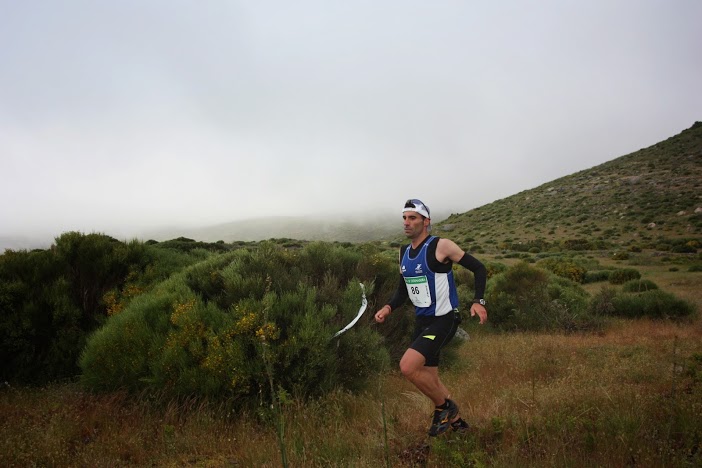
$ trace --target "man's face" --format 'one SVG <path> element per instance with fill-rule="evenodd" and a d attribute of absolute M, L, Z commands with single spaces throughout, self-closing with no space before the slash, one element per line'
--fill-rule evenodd
<path fill-rule="evenodd" d="M 404 232 L 407 237 L 411 239 L 416 238 L 421 235 L 424 231 L 430 220 L 415 212 L 411 211 L 403 212 L 403 218 Z"/>

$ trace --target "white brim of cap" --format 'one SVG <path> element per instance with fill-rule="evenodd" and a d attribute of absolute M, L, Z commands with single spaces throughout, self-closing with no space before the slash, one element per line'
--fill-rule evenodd
<path fill-rule="evenodd" d="M 411 212 L 416 212 L 425 217 L 426 218 L 430 218 L 429 214 L 426 209 L 422 206 L 421 208 L 414 208 L 408 207 L 403 209 L 402 212 L 403 213 L 410 211 Z"/>

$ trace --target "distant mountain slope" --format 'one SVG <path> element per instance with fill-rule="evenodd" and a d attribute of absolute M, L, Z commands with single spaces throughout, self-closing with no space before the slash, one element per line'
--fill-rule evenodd
<path fill-rule="evenodd" d="M 675 136 L 650 147 L 519 193 L 461 214 L 455 214 L 437 225 L 437 233 L 443 233 L 465 245 L 480 249 L 493 245 L 497 247 L 536 241 L 550 242 L 568 239 L 592 240 L 621 245 L 633 245 L 637 243 L 654 243 L 656 239 L 688 237 L 699 239 L 702 233 L 702 122 L 696 122 L 692 127 Z"/>
<path fill-rule="evenodd" d="M 145 234 L 145 238 L 152 238 L 156 240 L 164 240 L 176 238 L 181 236 L 207 242 L 214 242 L 222 240 L 228 243 L 236 241 L 256 241 L 274 238 L 286 238 L 304 240 L 315 240 L 349 242 L 363 242 L 396 236 L 402 229 L 401 218 L 381 217 L 363 218 L 359 217 L 358 222 L 319 218 L 303 217 L 272 217 L 231 222 L 208 227 L 187 229 L 176 229 Z"/>
<path fill-rule="evenodd" d="M 37 248 L 47 248 L 51 245 L 53 238 L 48 236 L 44 239 L 37 237 L 21 236 L 0 236 L 0 255 L 7 249 L 12 250 L 29 250 Z"/>

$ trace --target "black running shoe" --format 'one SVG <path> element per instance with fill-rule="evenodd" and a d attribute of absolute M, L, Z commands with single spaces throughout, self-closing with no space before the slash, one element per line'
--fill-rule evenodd
<path fill-rule="evenodd" d="M 428 435 L 434 437 L 446 431 L 450 426 L 450 421 L 458 415 L 459 407 L 451 400 L 446 398 L 445 409 L 436 408 L 433 415 L 432 424 L 428 432 Z"/>
<path fill-rule="evenodd" d="M 469 430 L 470 428 L 469 424 L 464 420 L 460 418 L 450 424 L 453 431 L 458 432 L 465 432 Z"/>

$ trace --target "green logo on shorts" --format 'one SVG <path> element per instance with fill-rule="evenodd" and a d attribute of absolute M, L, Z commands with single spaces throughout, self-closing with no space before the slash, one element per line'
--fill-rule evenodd
<path fill-rule="evenodd" d="M 436 336 L 434 335 L 426 335 L 422 337 L 425 338 L 432 340 L 432 341 L 435 340 Z"/>

